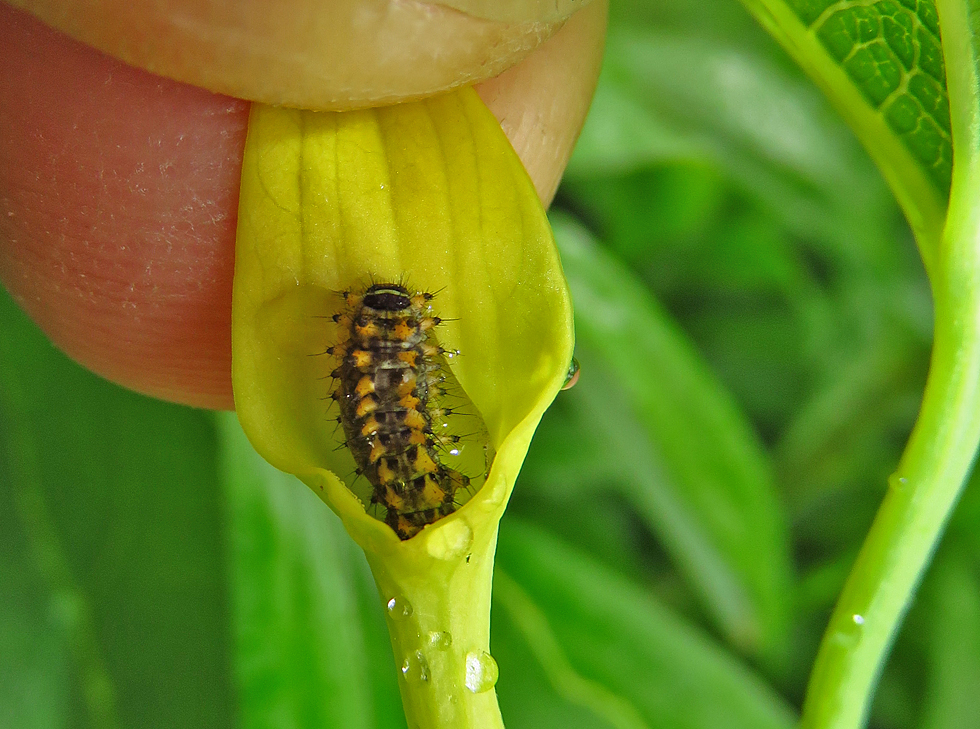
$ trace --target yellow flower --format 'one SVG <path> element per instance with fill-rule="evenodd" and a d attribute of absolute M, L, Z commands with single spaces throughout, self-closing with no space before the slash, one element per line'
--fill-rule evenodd
<path fill-rule="evenodd" d="M 233 312 L 233 378 L 238 415 L 255 448 L 274 465 L 303 479 L 341 518 L 350 534 L 364 548 L 386 605 L 395 652 L 403 669 L 400 683 L 411 726 L 491 727 L 500 724 L 492 687 L 496 669 L 488 655 L 490 582 L 497 527 L 538 421 L 564 382 L 573 347 L 571 304 L 550 229 L 533 186 L 499 126 L 471 89 L 398 106 L 340 113 L 288 110 L 254 105 L 250 122 L 241 189 Z M 338 292 L 374 281 L 406 281 L 423 291 L 436 291 L 439 344 L 461 354 L 450 361 L 451 372 L 485 427 L 488 452 L 495 454 L 484 484 L 463 507 L 404 542 L 365 508 L 366 492 L 355 495 L 352 461 L 328 412 L 330 357 L 319 357 L 335 340 L 332 318 L 340 303 Z"/>

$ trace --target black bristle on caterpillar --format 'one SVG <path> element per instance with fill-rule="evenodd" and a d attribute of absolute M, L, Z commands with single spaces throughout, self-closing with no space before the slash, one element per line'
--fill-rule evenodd
<path fill-rule="evenodd" d="M 344 292 L 345 310 L 331 317 L 338 325 L 339 341 L 327 350 L 340 363 L 331 373 L 337 384 L 330 396 L 339 404 L 339 419 L 359 474 L 365 476 L 373 488 L 371 502 L 386 508 L 385 521 L 403 541 L 412 537 L 426 526 L 456 511 L 456 491 L 469 486 L 470 478 L 440 462 L 439 448 L 459 439 L 435 434 L 436 421 L 452 410 L 436 406 L 444 377 L 437 359 L 444 351 L 430 341 L 430 332 L 442 321 L 431 313 L 432 293 L 411 293 L 401 284 L 375 283 L 361 292 Z"/>

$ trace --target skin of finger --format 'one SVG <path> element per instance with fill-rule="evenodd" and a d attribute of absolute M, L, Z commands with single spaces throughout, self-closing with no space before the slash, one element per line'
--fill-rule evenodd
<path fill-rule="evenodd" d="M 346 110 L 419 98 L 491 78 L 517 63 L 553 33 L 580 3 L 512 0 L 498 4 L 506 13 L 479 16 L 437 3 L 400 0 L 10 0 L 48 24 L 83 42 L 136 67 L 217 92 L 270 104 L 322 110 Z M 461 3 L 466 10 L 492 9 L 495 2 L 475 3 Z"/>
<path fill-rule="evenodd" d="M 595 1 L 571 17 L 561 31 L 519 65 L 479 85 L 477 91 L 483 101 L 494 113 L 529 173 L 545 206 L 552 200 L 588 111 L 597 81 L 602 59 L 608 10 L 608 0 Z"/>
<path fill-rule="evenodd" d="M 0 5 L 0 278 L 15 299 L 64 352 L 108 379 L 161 398 L 208 407 L 230 406 L 230 305 L 237 198 L 249 103 L 155 77 L 114 61 L 51 30 L 25 14 Z"/>
<path fill-rule="evenodd" d="M 0 4 L 0 281 L 59 347 L 90 369 L 129 388 L 164 399 L 207 408 L 231 408 L 230 357 L 230 303 L 238 187 L 247 120 L 247 102 L 221 96 L 130 68 L 51 30 L 25 14 Z M 567 31 L 584 32 L 571 23 L 542 47 L 561 82 L 549 85 L 547 68 L 531 67 L 532 74 L 512 69 L 509 83 L 529 89 L 530 99 L 508 92 L 508 82 L 481 90 L 505 129 L 526 131 L 511 137 L 543 197 L 549 199 L 569 151 L 535 154 L 535 140 L 560 140 L 569 150 L 591 96 L 601 48 L 602 27 L 555 51 Z M 593 60 L 589 73 L 567 85 L 564 68 L 584 54 Z M 566 125 L 569 132 L 549 129 Z"/>

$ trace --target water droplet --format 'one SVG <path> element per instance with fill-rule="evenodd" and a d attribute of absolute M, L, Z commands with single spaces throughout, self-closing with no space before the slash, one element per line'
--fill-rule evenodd
<path fill-rule="evenodd" d="M 430 631 L 428 635 L 428 642 L 431 647 L 437 650 L 447 650 L 452 644 L 452 636 L 449 632 L 443 631 Z"/>
<path fill-rule="evenodd" d="M 393 597 L 387 602 L 387 608 L 392 619 L 401 619 L 410 617 L 413 613 L 413 607 L 405 598 Z"/>
<path fill-rule="evenodd" d="M 466 687 L 473 693 L 480 693 L 485 692 L 493 688 L 497 681 L 499 672 L 497 664 L 490 654 L 484 651 L 471 651 L 466 655 L 465 682 Z"/>
<path fill-rule="evenodd" d="M 573 357 L 570 364 L 567 372 L 565 381 L 561 389 L 564 390 L 568 390 L 575 386 L 580 376 L 580 366 L 578 360 Z"/>
<path fill-rule="evenodd" d="M 424 654 L 420 650 L 415 652 L 415 655 L 419 665 L 419 671 L 420 679 L 424 682 L 429 682 L 429 664 Z"/>
<path fill-rule="evenodd" d="M 406 657 L 401 667 L 402 674 L 407 676 L 408 673 L 411 669 L 411 659 Z"/>
<path fill-rule="evenodd" d="M 888 480 L 889 485 L 891 489 L 900 491 L 906 489 L 908 486 L 908 478 L 903 476 L 899 476 L 896 474 L 892 474 Z"/>
<path fill-rule="evenodd" d="M 866 619 L 863 614 L 855 613 L 851 615 L 849 620 L 839 625 L 833 633 L 832 638 L 833 642 L 843 647 L 850 648 L 858 644 L 863 636 Z"/>
<path fill-rule="evenodd" d="M 426 544 L 426 548 L 430 556 L 443 560 L 450 560 L 457 559 L 471 547 L 473 536 L 472 528 L 462 519 L 457 519 L 442 523 L 433 528 L 426 529 L 429 534 Z"/>

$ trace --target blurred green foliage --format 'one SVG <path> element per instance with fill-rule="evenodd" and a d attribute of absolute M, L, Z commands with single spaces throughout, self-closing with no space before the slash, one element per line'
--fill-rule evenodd
<path fill-rule="evenodd" d="M 822 96 L 741 8 L 729 0 L 623 1 L 613 4 L 607 56 L 594 107 L 551 214 L 576 303 L 581 382 L 560 397 L 541 425 L 501 529 L 492 641 L 502 712 L 511 729 L 560 727 L 698 729 L 793 726 L 823 627 L 910 430 L 921 398 L 931 338 L 929 289 L 908 228 L 875 168 Z M 328 509 L 302 485 L 265 465 L 249 448 L 234 419 L 157 402 L 121 390 L 69 363 L 0 292 L 0 727 L 40 729 L 95 727 L 404 727 L 382 610 L 365 563 Z M 875 729 L 974 728 L 980 680 L 980 485 L 969 486 L 885 670 L 870 721 Z"/>

